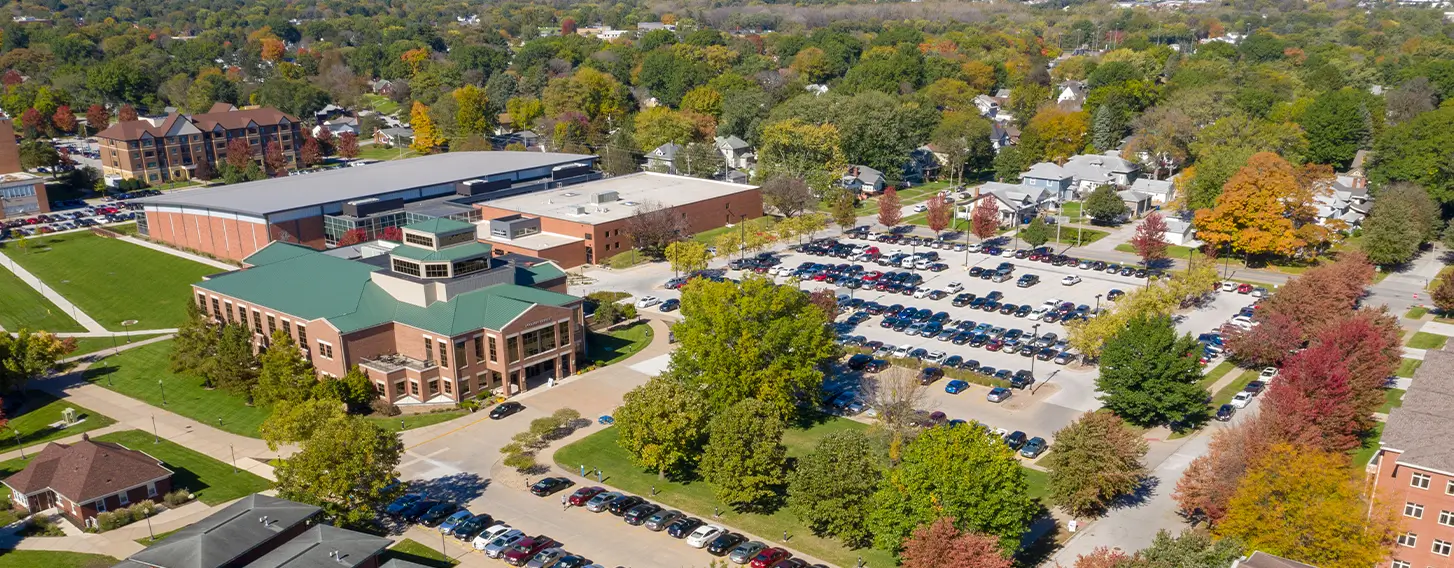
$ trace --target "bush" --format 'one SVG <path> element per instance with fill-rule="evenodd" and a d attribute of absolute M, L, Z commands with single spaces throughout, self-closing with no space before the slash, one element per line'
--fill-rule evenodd
<path fill-rule="evenodd" d="M 174 507 L 182 505 L 190 501 L 191 500 L 191 496 L 188 491 L 179 489 L 165 494 L 163 501 L 169 507 Z"/>
<path fill-rule="evenodd" d="M 33 515 L 30 519 L 29 525 L 24 532 L 24 536 L 64 536 L 64 532 L 49 516 L 41 515 Z"/>
<path fill-rule="evenodd" d="M 132 512 L 127 508 L 124 507 L 113 511 L 104 512 L 97 515 L 96 519 L 98 532 L 104 532 L 123 527 L 132 522 Z"/>
<path fill-rule="evenodd" d="M 156 508 L 155 504 L 150 501 L 142 501 L 131 506 L 130 510 L 132 522 L 136 522 L 141 521 L 155 513 Z"/>
<path fill-rule="evenodd" d="M 382 398 L 377 398 L 370 403 L 370 407 L 373 412 L 380 415 L 391 417 L 401 415 L 401 410 L 395 405 Z"/>
<path fill-rule="evenodd" d="M 506 466 L 511 467 L 522 473 L 527 473 L 539 467 L 534 454 L 527 452 L 508 454 L 502 462 Z"/>

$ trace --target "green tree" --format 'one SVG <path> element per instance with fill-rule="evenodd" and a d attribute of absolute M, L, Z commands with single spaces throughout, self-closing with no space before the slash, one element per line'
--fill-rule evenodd
<path fill-rule="evenodd" d="M 839 226 L 841 230 L 845 231 L 857 225 L 856 199 L 849 191 L 839 191 L 831 197 L 831 214 L 835 224 Z"/>
<path fill-rule="evenodd" d="M 215 355 L 210 358 L 202 373 L 214 385 L 244 397 L 251 403 L 258 377 L 257 360 L 254 356 L 251 331 L 239 325 L 228 324 L 222 328 Z"/>
<path fill-rule="evenodd" d="M 1052 233 L 1049 227 L 1043 217 L 1037 217 L 1024 227 L 1018 233 L 1018 238 L 1033 247 L 1038 247 L 1044 244 L 1050 240 Z"/>
<path fill-rule="evenodd" d="M 706 245 L 697 241 L 689 240 L 672 242 L 665 247 L 664 253 L 674 272 L 678 274 L 705 269 L 710 258 Z"/>
<path fill-rule="evenodd" d="M 1160 530 L 1149 547 L 1141 550 L 1137 557 L 1129 564 L 1128 568 L 1175 568 L 1229 566 L 1243 555 L 1243 546 L 1235 539 L 1214 539 L 1207 532 L 1189 529 L 1174 537 L 1165 530 Z"/>
<path fill-rule="evenodd" d="M 1140 436 L 1126 427 L 1122 419 L 1111 413 L 1089 412 L 1055 433 L 1055 450 L 1042 462 L 1048 473 L 1047 496 L 1051 502 L 1076 516 L 1093 516 L 1104 512 L 1116 498 L 1132 493 L 1141 485 L 1148 472 L 1141 462 L 1147 451 L 1147 446 Z"/>
<path fill-rule="evenodd" d="M 394 498 L 396 473 L 404 447 L 398 435 L 384 430 L 362 417 L 346 416 L 328 422 L 317 428 L 297 453 L 286 459 L 275 469 L 279 497 L 318 506 L 339 526 L 351 528 L 364 528 L 377 521 L 377 508 Z"/>
<path fill-rule="evenodd" d="M 646 109 L 636 115 L 634 136 L 639 145 L 638 149 L 644 152 L 649 152 L 666 143 L 675 143 L 679 145 L 685 145 L 695 140 L 697 131 L 694 123 L 686 114 L 661 106 Z"/>
<path fill-rule="evenodd" d="M 292 404 L 309 399 L 317 382 L 317 375 L 310 363 L 303 358 L 297 345 L 289 335 L 281 330 L 275 330 L 271 336 L 270 345 L 260 354 L 260 370 L 254 390 L 254 400 L 261 404 L 287 403 Z"/>
<path fill-rule="evenodd" d="M 664 375 L 701 389 L 711 408 L 719 413 L 742 399 L 755 398 L 766 403 L 781 417 L 793 416 L 800 411 L 799 400 L 814 400 L 822 382 L 825 364 L 839 354 L 825 316 L 809 303 L 806 295 L 791 287 L 779 286 L 767 278 L 749 277 L 739 284 L 698 279 L 684 287 L 682 297 L 683 321 L 673 326 L 679 347 L 671 353 L 670 365 Z"/>
<path fill-rule="evenodd" d="M 974 113 L 966 111 L 944 112 L 943 119 L 929 136 L 936 149 L 945 155 L 945 161 L 950 173 L 952 183 L 962 183 L 965 171 L 976 172 L 989 168 L 995 157 L 995 151 L 990 141 L 991 127 L 988 121 Z"/>
<path fill-rule="evenodd" d="M 493 115 L 490 111 L 489 102 L 484 90 L 474 85 L 466 85 L 454 91 L 453 96 L 457 106 L 455 117 L 455 127 L 458 135 L 483 134 L 489 134 L 494 123 Z"/>
<path fill-rule="evenodd" d="M 359 412 L 368 407 L 378 395 L 374 383 L 358 366 L 354 366 L 341 378 L 325 378 L 317 381 L 313 388 L 312 397 L 318 399 L 333 399 L 343 402 L 350 412 Z"/>
<path fill-rule="evenodd" d="M 763 130 L 759 152 L 759 175 L 763 180 L 780 175 L 804 180 L 819 195 L 824 195 L 834 182 L 841 176 L 846 163 L 840 144 L 839 128 L 831 124 L 814 125 L 795 118 L 769 124 Z"/>
<path fill-rule="evenodd" d="M 625 394 L 622 404 L 614 413 L 617 442 L 630 456 L 636 465 L 656 470 L 659 478 L 682 475 L 693 465 L 699 453 L 707 420 L 707 405 L 700 390 L 677 380 L 661 377 L 655 377 Z"/>
<path fill-rule="evenodd" d="M 798 460 L 788 477 L 788 505 L 796 516 L 818 535 L 834 537 L 852 547 L 866 546 L 871 540 L 867 520 L 871 511 L 872 499 L 882 476 L 882 459 L 875 450 L 869 438 L 859 431 L 849 430 L 830 434 L 820 439 L 812 451 Z"/>
<path fill-rule="evenodd" d="M 1318 164 L 1331 164 L 1338 168 L 1346 168 L 1360 147 L 1371 137 L 1372 129 L 1368 115 L 1369 111 L 1367 97 L 1362 93 L 1351 88 L 1320 94 L 1303 112 L 1299 122 L 1307 134 L 1308 144 L 1307 161 Z"/>
<path fill-rule="evenodd" d="M 1376 142 L 1368 170 L 1370 181 L 1379 186 L 1394 181 L 1408 181 L 1424 187 L 1436 201 L 1446 206 L 1454 202 L 1454 160 L 1450 159 L 1450 148 L 1454 148 L 1454 105 L 1446 104 L 1439 109 L 1419 115 L 1387 130 Z"/>
<path fill-rule="evenodd" d="M 202 375 L 210 359 L 215 356 L 219 340 L 219 326 L 213 324 L 208 316 L 203 313 L 195 302 L 187 302 L 187 319 L 178 329 L 173 341 L 169 364 L 169 369 L 173 374 Z"/>
<path fill-rule="evenodd" d="M 1206 411 L 1207 390 L 1197 384 L 1202 377 L 1196 355 L 1201 349 L 1188 335 L 1178 335 L 1169 317 L 1143 314 L 1132 318 L 1123 329 L 1106 340 L 1101 354 L 1100 373 L 1096 381 L 1097 388 L 1104 394 L 1100 397 L 1106 408 L 1131 423 L 1143 426 L 1193 419 Z"/>
<path fill-rule="evenodd" d="M 966 425 L 958 427 L 939 427 L 927 429 L 904 447 L 900 462 L 886 472 L 874 497 L 868 524 L 877 547 L 897 552 L 915 528 L 943 517 L 954 518 L 957 529 L 998 537 L 1002 549 L 1009 551 L 1016 549 L 1022 535 L 1037 512 L 1038 506 L 1029 495 L 1025 474 L 1014 454 L 996 435 L 982 427 Z"/>
<path fill-rule="evenodd" d="M 1129 209 L 1117 194 L 1116 190 L 1111 185 L 1101 185 L 1091 192 L 1085 202 L 1084 212 L 1098 224 L 1112 224 L 1128 213 Z"/>
<path fill-rule="evenodd" d="M 1364 240 L 1361 248 L 1372 262 L 1379 265 L 1396 265 L 1410 261 L 1417 255 L 1422 245 L 1436 238 L 1441 229 L 1440 209 L 1426 191 L 1412 184 L 1397 181 L 1379 192 L 1369 216 L 1362 225 Z"/>
<path fill-rule="evenodd" d="M 708 431 L 708 440 L 701 457 L 699 472 L 704 480 L 714 485 L 717 499 L 739 511 L 766 511 L 774 507 L 783 480 L 786 463 L 786 449 L 782 442 L 784 427 L 771 404 L 751 398 L 739 401 L 710 420 Z"/>
<path fill-rule="evenodd" d="M 47 331 L 32 331 L 22 327 L 13 336 L 8 333 L 0 333 L 0 392 L 23 390 L 30 379 L 41 376 L 54 369 L 59 360 L 75 349 L 75 340 L 62 339 Z"/>
<path fill-rule="evenodd" d="M 338 399 L 321 398 L 301 401 L 275 406 L 273 411 L 260 427 L 260 434 L 271 450 L 276 451 L 281 444 L 306 442 L 311 439 L 314 433 L 331 421 L 343 418 L 345 414 L 341 403 Z"/>

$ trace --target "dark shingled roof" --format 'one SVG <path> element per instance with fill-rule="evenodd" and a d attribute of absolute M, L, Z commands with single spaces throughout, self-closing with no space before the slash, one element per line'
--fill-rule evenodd
<path fill-rule="evenodd" d="M 25 469 L 4 480 L 5 485 L 23 494 L 31 494 L 48 488 L 71 501 L 83 503 L 171 475 L 172 471 L 162 466 L 160 461 L 140 451 L 130 450 L 119 444 L 94 441 L 84 434 L 82 440 L 73 444 L 49 443 Z"/>
<path fill-rule="evenodd" d="M 1256 551 L 1249 557 L 1233 565 L 1239 568 L 1317 568 L 1314 566 L 1302 563 L 1259 551 Z"/>
<path fill-rule="evenodd" d="M 161 541 L 130 557 L 115 568 L 120 568 L 137 564 L 167 568 L 213 568 L 227 564 L 247 553 L 266 546 L 269 551 L 281 544 L 272 542 L 289 529 L 312 518 L 322 510 L 317 507 L 259 494 L 252 494 L 233 503 L 213 514 L 168 536 Z"/>
<path fill-rule="evenodd" d="M 1424 357 L 1424 362 L 1416 372 L 1400 406 L 1391 411 L 1380 441 L 1381 448 L 1401 452 L 1397 463 L 1443 472 L 1454 472 L 1454 447 L 1440 441 L 1454 438 L 1454 392 L 1454 353 L 1442 350 L 1428 350 Z"/>
<path fill-rule="evenodd" d="M 139 140 L 145 132 L 157 137 L 164 137 L 178 120 L 188 120 L 198 128 L 204 131 L 211 131 L 216 125 L 220 125 L 225 129 L 242 129 L 250 122 L 256 122 L 259 126 L 276 125 L 284 119 L 292 123 L 297 123 L 299 119 L 273 108 L 260 108 L 244 110 L 238 110 L 224 103 L 218 103 L 207 113 L 185 116 L 177 114 L 170 114 L 160 123 L 154 126 L 150 121 L 142 119 L 118 122 L 94 135 L 100 138 L 120 140 Z"/>
<path fill-rule="evenodd" d="M 375 556 L 393 542 L 389 539 L 326 525 L 315 525 L 306 531 L 246 565 L 246 568 L 347 568 L 355 566 Z"/>

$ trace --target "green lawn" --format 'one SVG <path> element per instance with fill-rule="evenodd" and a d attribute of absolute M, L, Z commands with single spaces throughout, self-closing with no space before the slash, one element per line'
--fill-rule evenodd
<path fill-rule="evenodd" d="M 71 552 L 30 550 L 0 550 L 0 568 L 107 568 L 120 563 L 118 559 L 103 555 Z"/>
<path fill-rule="evenodd" d="M 1447 336 L 1424 332 L 1416 332 L 1408 341 L 1408 347 L 1416 349 L 1441 349 L 1448 340 Z"/>
<path fill-rule="evenodd" d="M 469 414 L 467 410 L 451 410 L 447 411 L 409 414 L 392 417 L 370 416 L 366 418 L 385 430 L 395 432 L 423 427 L 441 423 Z"/>
<path fill-rule="evenodd" d="M 0 463 L 0 478 L 8 477 L 24 469 L 35 456 L 33 453 L 27 453 L 26 458 L 14 458 Z"/>
<path fill-rule="evenodd" d="M 96 412 L 40 391 L 31 391 L 26 394 L 30 398 L 25 407 L 31 409 L 22 414 L 10 418 L 4 429 L 0 431 L 0 451 L 10 451 L 17 448 L 17 431 L 21 445 L 27 447 L 101 428 L 113 424 L 114 420 Z M 64 409 L 74 409 L 78 423 L 66 428 L 54 428 L 50 425 L 62 421 Z"/>
<path fill-rule="evenodd" d="M 154 434 L 140 430 L 128 430 L 97 436 L 96 440 L 121 444 L 130 449 L 142 451 L 162 461 L 164 465 L 175 472 L 172 483 L 174 488 L 190 490 L 200 501 L 208 505 L 217 505 L 271 488 L 272 484 L 265 479 L 244 470 L 234 471 L 233 465 L 219 460 L 166 440 L 154 443 Z M 245 455 L 237 459 L 246 459 Z"/>
<path fill-rule="evenodd" d="M 1216 392 L 1214 396 L 1211 405 L 1214 409 L 1219 407 L 1223 404 L 1229 403 L 1236 394 L 1244 389 L 1248 383 L 1258 378 L 1259 372 L 1255 370 L 1248 370 Z"/>
<path fill-rule="evenodd" d="M 928 227 L 927 212 L 910 215 L 902 219 L 901 223 L 914 225 Z M 945 230 L 948 231 L 955 231 L 966 232 L 971 229 L 970 220 L 955 218 Z"/>
<path fill-rule="evenodd" d="M 606 365 L 618 362 L 638 352 L 651 343 L 654 333 L 649 324 L 643 321 L 617 330 L 601 333 L 589 332 L 587 336 L 588 364 Z"/>
<path fill-rule="evenodd" d="M 1047 494 L 1048 477 L 1047 473 L 1039 470 L 1028 468 L 1022 468 L 1025 472 L 1028 486 L 1028 495 L 1037 500 L 1042 498 Z"/>
<path fill-rule="evenodd" d="M 33 288 L 26 284 L 8 269 L 0 268 L 0 326 L 7 330 L 17 331 L 23 328 L 56 332 L 78 332 L 87 330 L 70 316 Z"/>
<path fill-rule="evenodd" d="M 1353 466 L 1361 468 L 1367 465 L 1379 447 L 1379 442 L 1386 423 L 1380 422 L 1375 422 L 1373 429 L 1362 441 L 1361 447 L 1352 452 L 1353 457 L 1352 462 Z"/>
<path fill-rule="evenodd" d="M 128 343 L 125 334 L 117 333 L 115 337 L 76 337 L 76 350 L 66 356 L 68 357 L 76 357 L 115 347 L 125 347 Z M 129 337 L 131 342 L 138 342 L 142 340 L 160 336 L 161 334 L 133 334 Z"/>
<path fill-rule="evenodd" d="M 165 539 L 167 537 L 181 529 L 176 529 L 174 530 L 161 533 L 156 533 L 154 537 L 145 537 L 133 540 L 143 546 L 150 546 L 155 543 Z"/>
<path fill-rule="evenodd" d="M 1224 361 L 1204 373 L 1204 378 L 1197 384 L 1203 388 L 1209 389 L 1213 384 L 1234 369 L 1236 366 L 1229 361 Z"/>
<path fill-rule="evenodd" d="M 122 331 L 121 321 L 138 320 L 130 329 L 174 328 L 186 320 L 185 304 L 193 300 L 190 285 L 201 280 L 203 276 L 220 272 L 217 268 L 119 240 L 100 237 L 88 232 L 33 239 L 26 252 L 9 245 L 2 250 L 6 255 L 30 271 L 108 329 Z"/>
<path fill-rule="evenodd" d="M 135 222 L 121 224 L 108 226 L 107 225 L 106 229 L 125 235 L 133 236 L 137 235 L 139 231 Z"/>
<path fill-rule="evenodd" d="M 1191 257 L 1192 252 L 1196 250 L 1192 248 L 1174 245 L 1168 245 L 1166 253 L 1169 258 L 1186 260 Z M 1129 244 L 1120 244 L 1115 247 L 1115 250 L 1135 254 L 1137 253 L 1135 247 Z M 1242 266 L 1238 262 L 1238 267 Z"/>
<path fill-rule="evenodd" d="M 1415 306 L 1408 310 L 1408 312 L 1403 316 L 1408 319 L 1418 320 L 1430 312 L 1427 308 L 1420 306 Z"/>
<path fill-rule="evenodd" d="M 693 236 L 693 240 L 710 246 L 715 244 L 716 239 L 723 234 L 732 231 L 767 232 L 772 230 L 779 221 L 777 217 L 765 216 L 744 221 L 748 226 L 744 229 L 741 223 L 735 223 L 729 226 L 723 226 L 698 233 Z"/>
<path fill-rule="evenodd" d="M 1422 365 L 1423 361 L 1415 359 L 1402 358 L 1396 374 L 1399 377 L 1408 378 L 1412 378 L 1419 367 Z"/>
<path fill-rule="evenodd" d="M 624 269 L 629 268 L 652 261 L 651 257 L 640 252 L 634 248 L 627 251 L 615 254 L 605 259 L 604 264 L 614 269 Z"/>
<path fill-rule="evenodd" d="M 411 539 L 406 538 L 401 540 L 392 547 L 386 550 L 380 555 L 379 564 L 381 565 L 392 559 L 398 559 L 402 561 L 407 561 L 433 568 L 446 568 L 456 565 L 457 561 L 443 554 L 439 550 L 425 545 Z"/>
<path fill-rule="evenodd" d="M 1385 390 L 1385 401 L 1378 411 L 1378 412 L 1387 414 L 1394 408 L 1400 407 L 1402 403 L 1402 399 L 1406 391 L 1403 389 L 1391 388 Z"/>
<path fill-rule="evenodd" d="M 387 97 L 374 94 L 363 94 L 359 98 L 373 110 L 386 115 L 392 115 L 398 112 L 400 105 Z"/>
<path fill-rule="evenodd" d="M 1063 227 L 1057 239 L 1053 230 L 1051 233 L 1051 242 L 1055 242 L 1077 246 L 1081 246 L 1095 242 L 1109 235 L 1109 232 L 1087 229 L 1076 229 L 1068 227 Z"/>
<path fill-rule="evenodd" d="M 419 155 L 418 153 L 406 146 L 390 148 L 380 145 L 372 144 L 370 145 L 360 146 L 357 159 L 369 159 L 385 161 L 415 157 Z"/>
<path fill-rule="evenodd" d="M 122 394 L 235 434 L 259 438 L 259 427 L 272 411 L 269 405 L 248 406 L 242 398 L 222 389 L 204 390 L 199 379 L 174 374 L 168 371 L 169 357 L 173 342 L 169 340 L 138 347 L 104 359 L 86 371 L 87 380 Z M 158 381 L 164 386 L 166 404 L 163 406 L 163 394 Z"/>

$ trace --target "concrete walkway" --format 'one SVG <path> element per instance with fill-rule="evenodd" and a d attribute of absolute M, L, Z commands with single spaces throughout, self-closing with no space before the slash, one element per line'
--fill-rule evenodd
<path fill-rule="evenodd" d="M 175 256 L 228 271 L 239 269 L 239 266 L 223 262 L 213 259 L 164 246 L 156 244 L 146 240 L 128 236 L 124 236 L 119 239 L 133 244 Z"/>
<path fill-rule="evenodd" d="M 66 363 L 78 361 L 93 361 L 131 349 L 157 342 L 172 339 L 172 335 L 161 336 L 138 340 L 126 343 L 118 342 L 117 347 L 109 348 L 94 352 L 76 356 L 61 360 L 60 363 Z M 61 337 L 67 337 L 62 334 Z"/>
<path fill-rule="evenodd" d="M 23 267 L 14 262 L 10 257 L 4 255 L 4 261 L 0 262 L 0 266 L 9 270 L 25 283 L 37 291 L 63 311 L 71 316 L 90 332 L 102 334 L 109 333 L 104 326 L 79 309 L 72 303 Z"/>
<path fill-rule="evenodd" d="M 1440 335 L 1454 337 L 1454 325 L 1433 321 L 1429 321 L 1423 323 L 1419 330 L 1423 332 Z"/>

